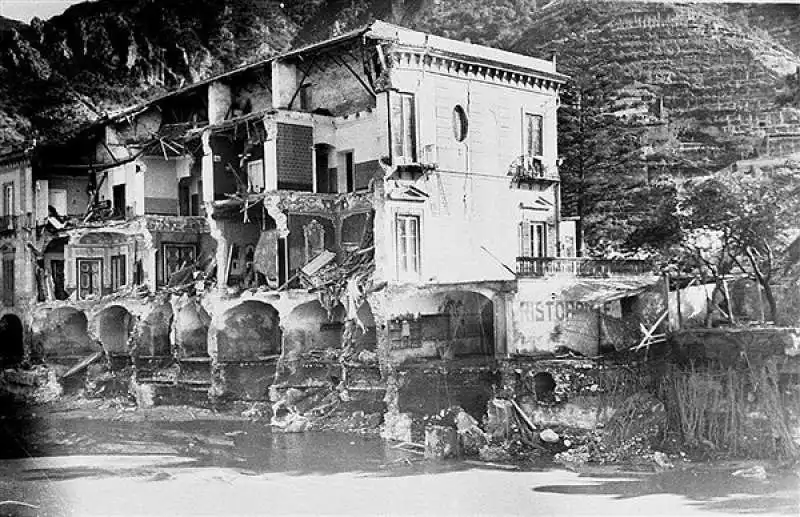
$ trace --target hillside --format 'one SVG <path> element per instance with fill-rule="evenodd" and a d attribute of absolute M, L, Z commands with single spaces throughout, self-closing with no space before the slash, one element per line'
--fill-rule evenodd
<path fill-rule="evenodd" d="M 41 138 L 56 138 L 99 114 L 251 61 L 264 58 L 288 48 L 304 18 L 303 9 L 283 9 L 275 2 L 259 0 L 102 0 L 70 7 L 64 14 L 45 21 L 34 19 L 30 25 L 14 24 L 4 26 L 0 38 L 0 142 L 7 146 L 17 144 L 35 135 Z"/>
<path fill-rule="evenodd" d="M 643 145 L 655 155 L 712 168 L 729 162 L 731 148 L 746 154 L 763 150 L 765 135 L 774 134 L 769 152 L 780 153 L 800 142 L 785 135 L 800 131 L 800 114 L 795 110 L 775 107 L 776 88 L 800 63 L 800 5 L 703 5 L 557 0 L 307 0 L 280 2 L 269 0 L 104 0 L 74 6 L 52 20 L 0 24 L 0 142 L 8 147 L 33 136 L 54 138 L 99 114 L 202 78 L 237 65 L 261 59 L 294 45 L 323 39 L 378 18 L 446 36 L 546 57 L 556 53 L 560 69 L 588 82 L 594 74 L 613 72 L 616 84 L 608 108 L 627 122 L 634 121 L 651 127 Z"/>

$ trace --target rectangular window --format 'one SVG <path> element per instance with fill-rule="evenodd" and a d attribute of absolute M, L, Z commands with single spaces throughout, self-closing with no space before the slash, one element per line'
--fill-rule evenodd
<path fill-rule="evenodd" d="M 396 218 L 396 242 L 398 273 L 399 278 L 419 278 L 421 259 L 420 254 L 420 217 L 415 215 L 404 215 L 398 214 Z"/>
<path fill-rule="evenodd" d="M 355 177 L 353 153 L 352 151 L 348 151 L 340 153 L 341 157 L 340 159 L 342 170 L 343 168 L 346 184 L 346 192 L 355 192 Z"/>
<path fill-rule="evenodd" d="M 393 155 L 396 161 L 411 163 L 416 162 L 417 158 L 416 153 L 416 130 L 415 99 L 413 94 L 403 93 L 391 95 L 391 119 L 392 147 Z"/>
<path fill-rule="evenodd" d="M 126 256 L 124 255 L 111 256 L 111 274 L 112 290 L 116 291 L 121 287 L 127 285 Z"/>
<path fill-rule="evenodd" d="M 535 156 L 540 157 L 543 153 L 543 117 L 540 115 L 525 113 L 525 126 L 524 130 L 525 134 L 525 152 L 526 156 Z"/>
<path fill-rule="evenodd" d="M 530 257 L 543 258 L 547 256 L 547 229 L 545 223 L 523 221 L 520 225 L 520 256 L 525 257 Z"/>
<path fill-rule="evenodd" d="M 14 216 L 14 183 L 7 183 L 3 185 L 3 216 Z"/>
<path fill-rule="evenodd" d="M 169 283 L 171 276 L 178 271 L 195 262 L 196 254 L 196 248 L 194 244 L 164 244 L 162 249 L 163 251 L 163 283 Z"/>
<path fill-rule="evenodd" d="M 265 186 L 264 175 L 264 161 L 259 159 L 259 160 L 250 161 L 247 165 L 247 172 L 249 187 L 252 192 L 262 192 Z"/>
<path fill-rule="evenodd" d="M 2 301 L 7 306 L 13 306 L 14 304 L 15 276 L 14 255 L 8 255 L 3 257 L 2 268 L 3 266 L 3 284 Z"/>

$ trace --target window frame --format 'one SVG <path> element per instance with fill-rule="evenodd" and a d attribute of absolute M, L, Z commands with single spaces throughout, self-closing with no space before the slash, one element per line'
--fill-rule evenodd
<path fill-rule="evenodd" d="M 118 291 L 120 288 L 128 285 L 127 274 L 127 254 L 117 254 L 110 257 L 111 283 L 111 287 L 114 292 Z"/>
<path fill-rule="evenodd" d="M 352 193 L 356 192 L 356 166 L 354 149 L 345 149 L 337 152 L 337 183 L 339 182 L 338 177 L 341 176 L 342 180 L 342 187 L 341 191 L 345 193 Z M 348 170 L 348 156 L 350 160 L 350 167 Z M 339 175 L 338 171 L 341 171 L 341 175 Z M 339 190 L 339 185 L 337 185 L 337 190 Z"/>
<path fill-rule="evenodd" d="M 179 269 L 171 273 L 168 272 L 168 248 L 186 249 L 191 248 L 193 251 L 193 256 L 192 260 L 196 262 L 198 257 L 198 247 L 196 243 L 187 243 L 165 242 L 161 246 L 160 253 L 161 251 L 161 277 L 160 279 L 161 285 L 168 285 L 172 274 L 173 274 L 181 269 Z"/>
<path fill-rule="evenodd" d="M 15 187 L 14 182 L 7 182 L 3 184 L 3 211 L 2 216 L 9 217 L 14 215 L 15 209 L 14 205 L 15 203 Z"/>
<path fill-rule="evenodd" d="M 528 157 L 542 159 L 544 155 L 544 116 L 543 114 L 525 110 L 523 111 L 522 126 L 523 124 L 522 132 L 523 156 Z M 538 154 L 531 152 L 530 145 L 532 142 L 530 132 L 529 118 L 534 118 L 539 120 L 538 142 Z"/>
<path fill-rule="evenodd" d="M 391 146 L 392 158 L 395 163 L 409 164 L 418 162 L 418 130 L 419 126 L 417 108 L 416 93 L 395 91 L 390 96 L 389 114 L 391 134 Z M 395 116 L 395 102 L 399 107 L 399 120 Z M 410 129 L 406 126 L 406 121 L 410 122 Z M 409 100 L 410 108 L 404 101 Z"/>
<path fill-rule="evenodd" d="M 263 192 L 265 189 L 266 178 L 265 177 L 265 164 L 263 159 L 256 159 L 254 160 L 249 160 L 246 165 L 247 169 L 247 180 L 250 191 L 255 192 Z M 260 183 L 258 185 L 252 181 L 253 177 L 253 173 L 255 173 L 256 177 L 260 179 Z"/>
<path fill-rule="evenodd" d="M 519 225 L 519 256 L 529 258 L 548 258 L 548 227 L 547 223 L 543 221 L 523 220 Z"/>
<path fill-rule="evenodd" d="M 405 211 L 400 212 L 396 212 L 394 216 L 394 234 L 395 254 L 396 272 L 398 280 L 419 280 L 422 273 L 423 262 L 422 257 L 422 229 L 423 219 L 420 213 Z M 416 223 L 416 234 L 412 235 L 410 240 L 406 229 L 406 233 L 401 235 L 401 221 L 410 221 Z M 409 263 L 409 241 L 415 245 L 416 253 Z M 407 252 L 403 252 L 404 248 Z"/>

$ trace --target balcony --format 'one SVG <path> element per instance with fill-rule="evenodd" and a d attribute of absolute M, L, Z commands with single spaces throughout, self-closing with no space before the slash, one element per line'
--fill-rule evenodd
<path fill-rule="evenodd" d="M 593 277 L 602 278 L 612 276 L 637 275 L 650 273 L 652 266 L 649 262 L 641 260 L 612 260 L 583 258 L 517 257 L 517 275 L 521 277 L 540 277 L 552 275 L 567 275 L 579 277 Z"/>
<path fill-rule="evenodd" d="M 528 156 L 520 156 L 512 162 L 509 167 L 507 175 L 511 177 L 512 186 L 519 188 L 523 185 L 528 185 L 540 182 L 559 182 L 560 180 L 557 169 L 546 166 L 542 160 L 538 157 Z"/>

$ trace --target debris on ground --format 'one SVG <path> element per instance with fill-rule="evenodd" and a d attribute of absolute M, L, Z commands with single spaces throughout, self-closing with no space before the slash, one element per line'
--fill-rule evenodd
<path fill-rule="evenodd" d="M 452 427 L 437 425 L 430 425 L 425 428 L 425 446 L 424 455 L 426 459 L 444 459 L 457 458 L 461 456 L 461 452 L 459 442 L 459 436 L 457 430 Z"/>
<path fill-rule="evenodd" d="M 44 366 L 35 366 L 29 369 L 7 369 L 0 372 L 0 396 L 9 397 L 15 401 L 39 404 L 52 402 L 58 399 L 63 393 L 63 387 L 58 381 L 58 375 L 55 369 Z"/>
<path fill-rule="evenodd" d="M 266 403 L 262 402 L 254 402 L 249 405 L 249 407 L 241 412 L 241 416 L 247 419 L 256 421 L 264 419 L 270 417 L 272 413 L 270 406 Z"/>
<path fill-rule="evenodd" d="M 765 481 L 767 478 L 767 473 L 765 468 L 761 465 L 757 465 L 749 468 L 736 470 L 732 474 L 732 476 L 737 477 L 759 480 L 760 481 Z"/>
<path fill-rule="evenodd" d="M 560 439 L 559 435 L 553 430 L 548 428 L 542 431 L 539 435 L 542 441 L 549 443 L 559 443 Z"/>

